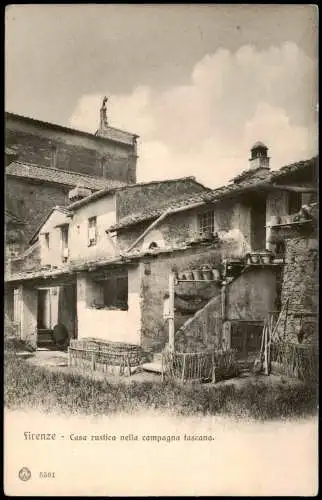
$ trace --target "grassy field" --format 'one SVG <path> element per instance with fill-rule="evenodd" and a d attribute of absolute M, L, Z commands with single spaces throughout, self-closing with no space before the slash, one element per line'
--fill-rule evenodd
<path fill-rule="evenodd" d="M 240 387 L 232 385 L 215 385 L 181 386 L 169 383 L 139 382 L 112 384 L 106 380 L 94 380 L 70 373 L 53 372 L 41 367 L 34 366 L 11 353 L 6 354 L 4 360 L 4 389 L 5 405 L 8 409 L 29 408 L 39 409 L 46 412 L 64 412 L 76 414 L 108 415 L 121 412 L 131 413 L 144 409 L 155 409 L 182 415 L 219 415 L 266 420 L 285 418 L 296 418 L 317 414 L 317 387 L 303 384 L 296 384 L 285 381 L 278 384 L 266 384 L 262 381 L 252 382 Z"/>

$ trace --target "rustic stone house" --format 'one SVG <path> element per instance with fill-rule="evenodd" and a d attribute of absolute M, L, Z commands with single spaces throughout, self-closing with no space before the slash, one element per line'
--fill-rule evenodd
<path fill-rule="evenodd" d="M 122 217 L 127 216 L 135 205 L 145 209 L 155 204 L 176 198 L 184 193 L 190 195 L 210 191 L 192 178 L 185 178 L 176 180 L 153 182 L 102 190 L 89 196 L 86 190 L 77 188 L 70 191 L 70 203 L 68 207 L 55 206 L 49 213 L 31 239 L 32 246 L 25 252 L 25 257 L 13 268 L 8 280 L 16 290 L 16 300 L 21 304 L 29 303 L 27 310 L 22 312 L 19 320 L 22 336 L 33 334 L 35 343 L 38 330 L 50 330 L 58 322 L 63 322 L 71 337 L 76 336 L 76 328 L 79 337 L 88 336 L 90 330 L 95 330 L 95 336 L 136 343 L 140 343 L 140 281 L 138 277 L 141 271 L 137 264 L 125 266 L 117 242 L 106 234 L 106 228 Z M 12 311 L 19 310 L 12 302 L 12 296 L 7 302 Z M 30 320 L 21 322 L 22 315 L 28 316 Z M 110 324 L 107 333 L 105 324 Z"/>
<path fill-rule="evenodd" d="M 149 183 L 103 190 L 86 197 L 80 190 L 71 191 L 71 204 L 67 207 L 56 207 L 31 240 L 41 260 L 41 266 L 24 273 L 15 272 L 6 282 L 9 288 L 18 290 L 25 317 L 21 327 L 22 336 L 37 332 L 36 309 L 41 314 L 45 307 L 38 308 L 42 300 L 52 301 L 55 314 L 51 322 L 63 319 L 71 337 L 92 337 L 141 345 L 145 350 L 160 351 L 168 342 L 168 328 L 164 313 L 169 283 L 169 273 L 173 270 L 180 276 L 198 272 L 205 267 L 212 270 L 213 279 L 179 282 L 175 294 L 176 315 L 175 319 L 176 347 L 181 350 L 205 349 L 223 344 L 236 347 L 245 354 L 249 350 L 258 350 L 263 320 L 269 312 L 277 307 L 282 266 L 270 258 L 267 263 L 251 261 L 247 265 L 247 256 L 255 251 L 276 250 L 272 230 L 277 221 L 286 220 L 304 204 L 312 201 L 316 196 L 316 158 L 284 167 L 277 171 L 270 171 L 266 147 L 260 143 L 252 149 L 249 169 L 234 179 L 231 184 L 215 190 L 206 189 L 192 179 Z M 243 262 L 236 276 L 227 281 L 223 265 L 225 260 Z M 46 288 L 47 299 L 38 299 L 38 290 Z M 58 251 L 51 252 L 51 244 L 60 244 Z M 52 323 L 41 320 L 48 327 L 52 327 Z"/>

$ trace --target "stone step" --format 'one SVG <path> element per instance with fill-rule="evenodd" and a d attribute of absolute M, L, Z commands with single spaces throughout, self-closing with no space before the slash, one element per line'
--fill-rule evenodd
<path fill-rule="evenodd" d="M 161 365 L 162 357 L 162 353 L 160 352 L 158 353 L 154 353 L 153 356 L 153 362 L 156 363 L 160 363 Z"/>
<path fill-rule="evenodd" d="M 151 362 L 149 363 L 145 363 L 140 367 L 145 371 L 152 372 L 160 374 L 162 373 L 162 368 L 161 363 Z"/>

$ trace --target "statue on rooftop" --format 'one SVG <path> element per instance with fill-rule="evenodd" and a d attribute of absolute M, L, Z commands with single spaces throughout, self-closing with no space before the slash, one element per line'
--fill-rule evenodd
<path fill-rule="evenodd" d="M 107 115 L 107 111 L 106 104 L 108 100 L 108 97 L 104 96 L 101 109 L 100 110 L 100 129 L 103 129 L 107 127 L 108 126 Z"/>

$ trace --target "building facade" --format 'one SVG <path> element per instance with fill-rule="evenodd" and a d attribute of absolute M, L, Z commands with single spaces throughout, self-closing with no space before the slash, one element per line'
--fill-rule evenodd
<path fill-rule="evenodd" d="M 163 312 L 169 291 L 169 273 L 174 272 L 178 278 L 185 276 L 176 290 L 175 298 L 177 343 L 183 349 L 218 347 L 224 336 L 222 327 L 220 336 L 206 328 L 211 318 L 218 318 L 229 327 L 224 341 L 230 346 L 235 333 L 230 330 L 234 321 L 251 321 L 259 324 L 253 346 L 257 348 L 263 320 L 269 312 L 276 309 L 280 297 L 279 285 L 283 271 L 283 241 L 274 234 L 276 225 L 290 225 L 301 209 L 316 199 L 317 158 L 286 166 L 275 172 L 270 171 L 266 147 L 260 143 L 252 149 L 249 169 L 234 179 L 231 184 L 215 190 L 208 190 L 191 178 L 160 182 L 154 182 L 101 190 L 89 196 L 74 190 L 68 207 L 55 207 L 33 236 L 32 240 L 39 264 L 15 271 L 7 280 L 7 288 L 15 289 L 19 304 L 28 304 L 27 311 L 21 305 L 19 321 L 22 336 L 32 335 L 35 343 L 44 324 L 48 330 L 56 323 L 64 322 L 70 337 L 84 338 L 91 337 L 140 345 L 145 349 L 156 352 L 162 350 L 168 342 L 168 325 Z M 233 276 L 227 276 L 227 263 L 232 266 L 237 263 L 240 270 Z M 269 256 L 267 261 L 252 260 L 252 254 Z M 194 279 L 202 270 L 204 279 Z M 25 313 L 28 319 L 21 320 Z M 52 311 L 49 321 L 48 310 Z"/>
<path fill-rule="evenodd" d="M 68 193 L 72 187 L 81 186 L 93 192 L 106 188 L 136 183 L 137 135 L 113 128 L 103 123 L 96 132 L 92 134 L 10 113 L 5 113 L 5 157 L 6 209 L 24 222 L 24 230 L 16 240 L 16 254 L 27 248 L 32 235 L 50 209 L 56 205 L 68 205 Z"/>

